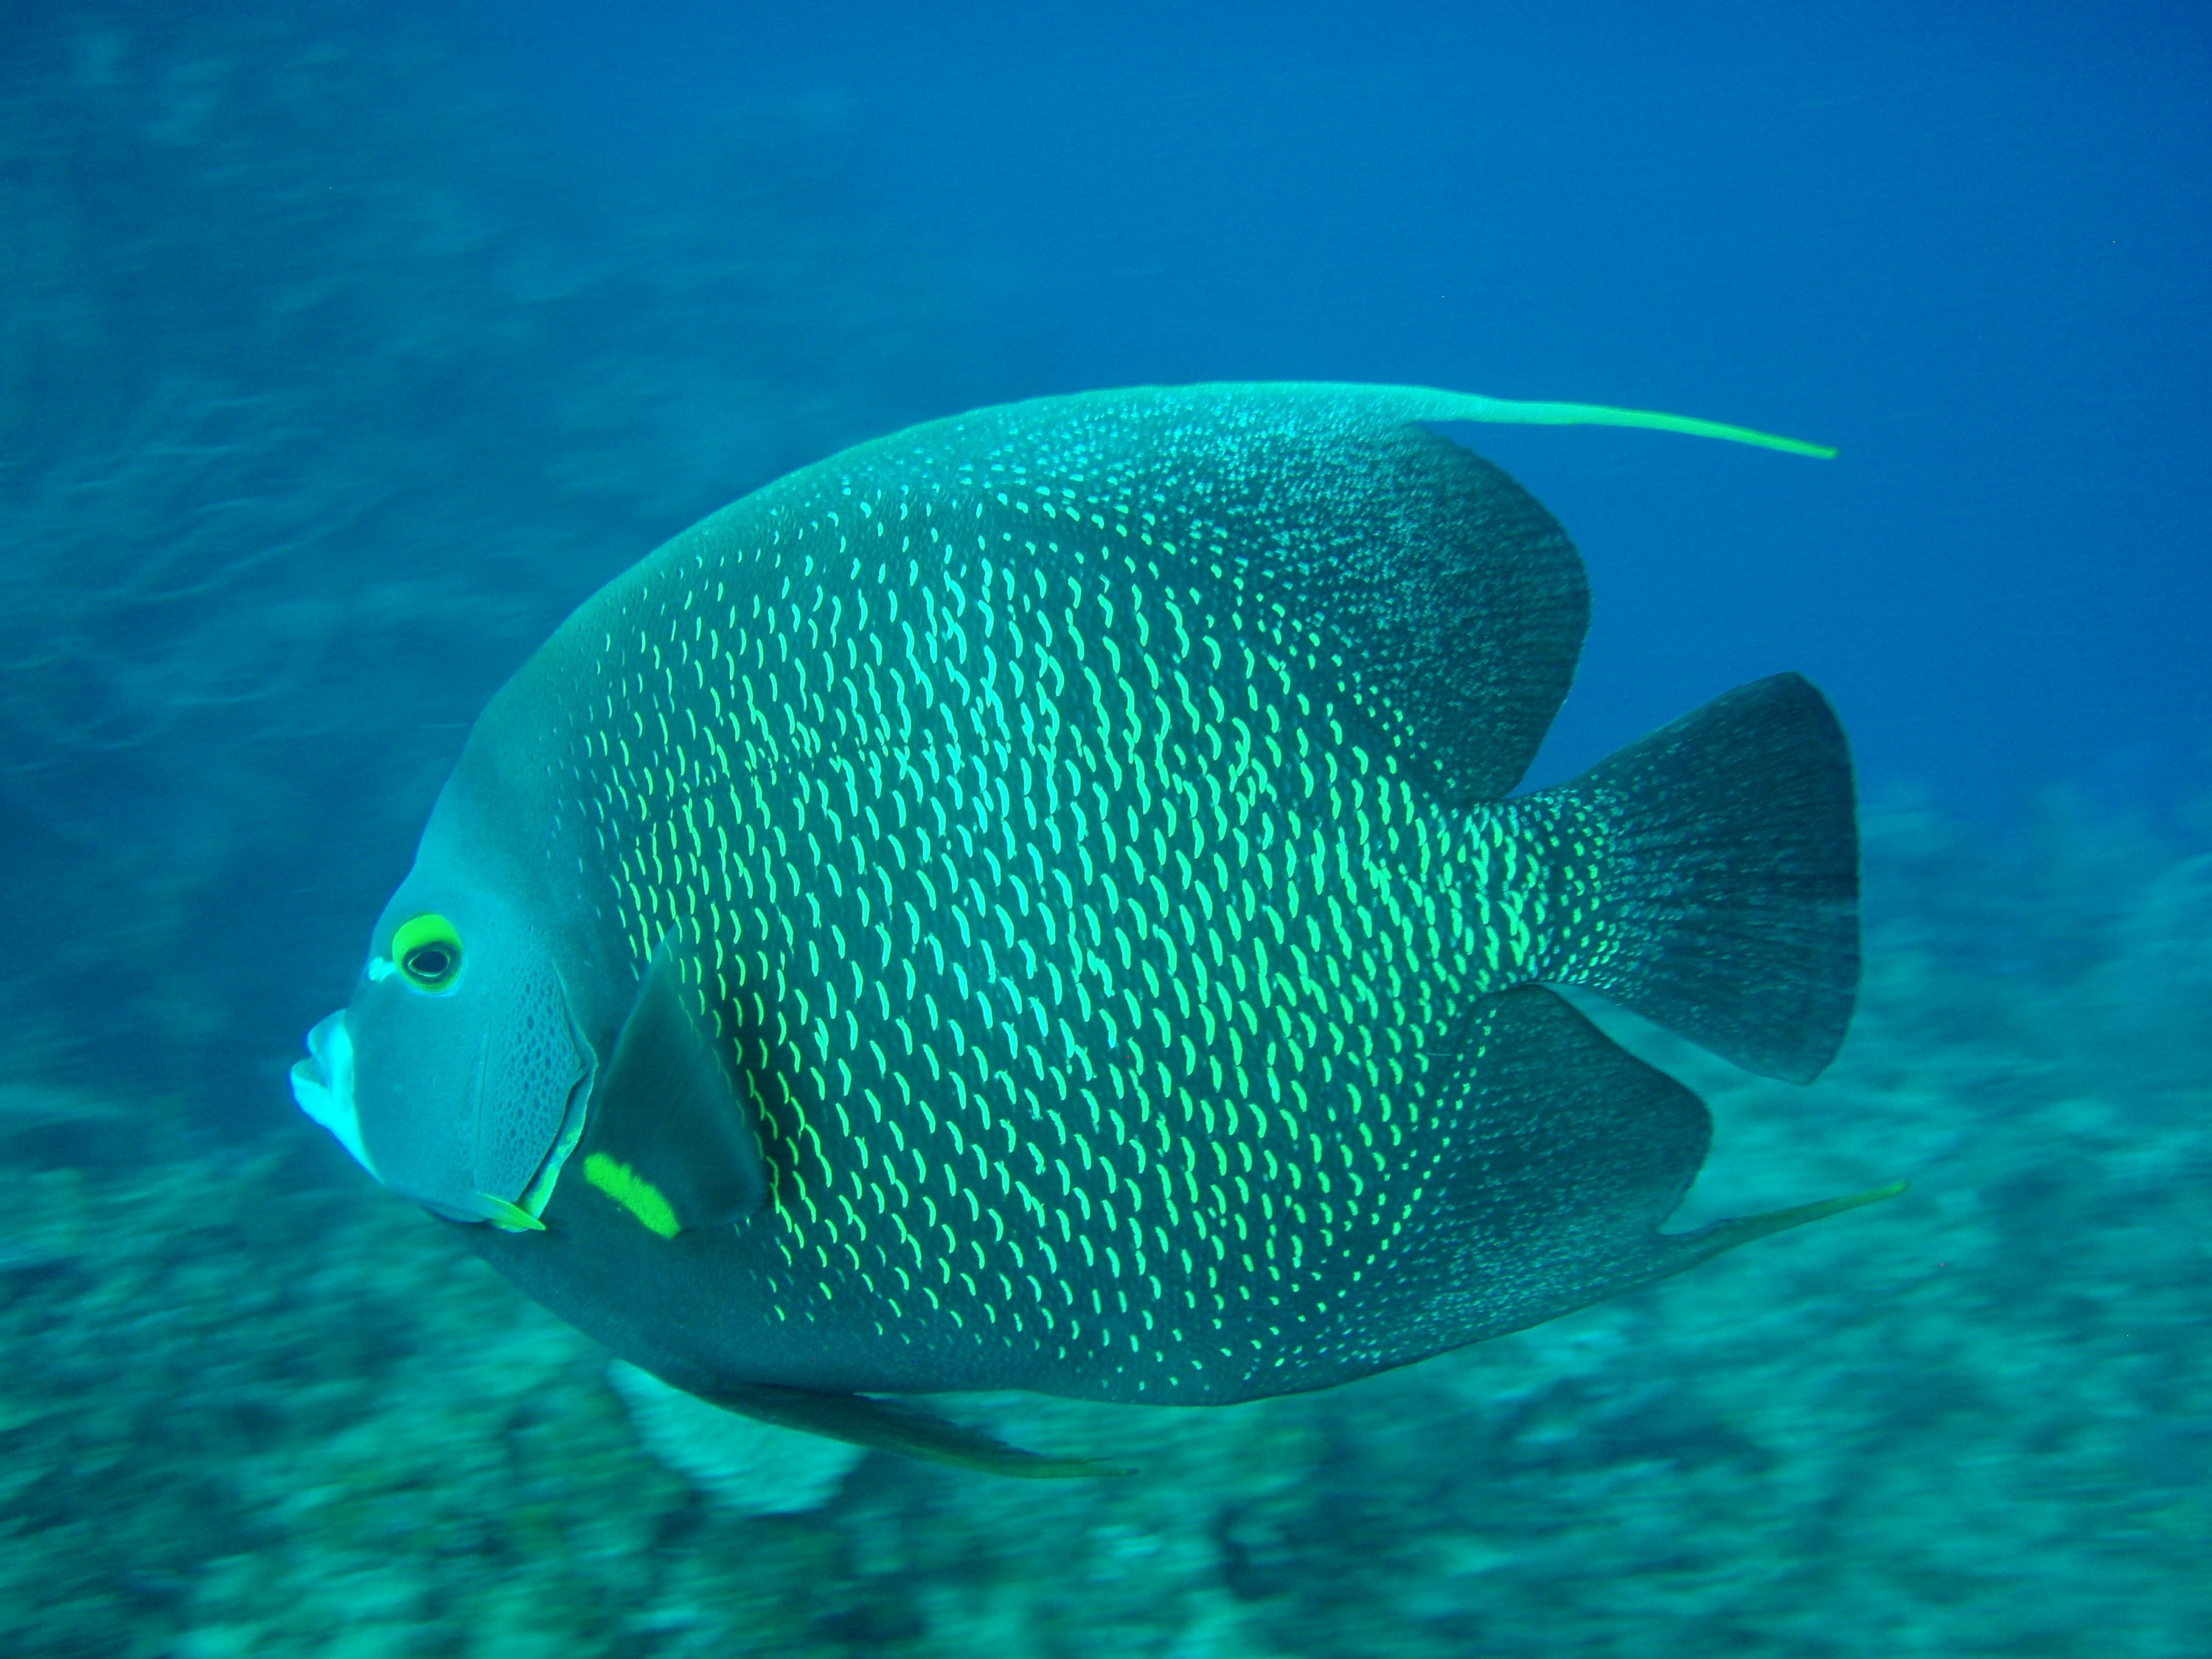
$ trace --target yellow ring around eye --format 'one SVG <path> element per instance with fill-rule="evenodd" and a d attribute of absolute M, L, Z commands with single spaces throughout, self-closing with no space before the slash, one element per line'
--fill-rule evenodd
<path fill-rule="evenodd" d="M 457 927 L 441 914 L 424 913 L 403 924 L 393 935 L 392 957 L 408 982 L 418 989 L 435 992 L 450 988 L 462 966 L 462 945 Z"/>

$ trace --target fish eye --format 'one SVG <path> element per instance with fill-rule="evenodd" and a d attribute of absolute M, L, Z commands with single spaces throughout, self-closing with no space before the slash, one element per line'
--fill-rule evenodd
<path fill-rule="evenodd" d="M 434 913 L 427 913 L 411 919 L 396 930 L 391 953 L 406 982 L 418 990 L 440 994 L 451 988 L 462 964 L 462 946 L 458 930 L 447 918 Z"/>

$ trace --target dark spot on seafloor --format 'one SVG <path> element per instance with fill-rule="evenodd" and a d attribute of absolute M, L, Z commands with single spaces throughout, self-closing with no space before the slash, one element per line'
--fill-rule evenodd
<path fill-rule="evenodd" d="M 271 1401 L 248 1393 L 234 1394 L 216 1403 L 209 1414 L 211 1425 L 235 1449 L 254 1452 L 265 1450 L 280 1443 L 292 1430 L 291 1416 Z"/>
<path fill-rule="evenodd" d="M 823 1617 L 816 1622 L 815 1630 L 826 1638 L 844 1643 L 855 1653 L 873 1653 L 890 1644 L 915 1641 L 927 1633 L 928 1625 L 920 1608 L 908 1600 L 876 1595 L 843 1611 Z"/>
<path fill-rule="evenodd" d="M 1305 1576 L 1300 1546 L 1295 1535 L 1297 1516 L 1265 1502 L 1226 1509 L 1215 1519 L 1214 1536 L 1225 1585 L 1240 1601 L 1260 1601 L 1297 1594 Z"/>
<path fill-rule="evenodd" d="M 1420 1631 L 1434 1643 L 1436 1652 L 1477 1654 L 1485 1650 L 1486 1629 L 1483 1621 L 1476 1613 L 1463 1608 L 1430 1613 L 1418 1620 Z"/>
<path fill-rule="evenodd" d="M 2048 1217 L 2057 1211 L 2079 1177 L 2056 1164 L 2030 1168 L 1982 1185 L 1978 1192 L 1988 1215 L 2008 1231 L 2046 1231 Z"/>
<path fill-rule="evenodd" d="M 709 1502 L 702 1492 L 686 1484 L 682 1500 L 660 1511 L 653 1528 L 650 1548 L 655 1554 L 678 1554 L 688 1549 L 707 1525 L 709 1516 Z"/>
<path fill-rule="evenodd" d="M 73 1264 L 75 1257 L 31 1241 L 14 1240 L 0 1236 L 0 1296 L 23 1292 Z"/>
<path fill-rule="evenodd" d="M 110 1583 L 119 1596 L 143 1610 L 165 1611 L 186 1601 L 194 1588 L 188 1577 L 149 1567 L 126 1568 Z"/>

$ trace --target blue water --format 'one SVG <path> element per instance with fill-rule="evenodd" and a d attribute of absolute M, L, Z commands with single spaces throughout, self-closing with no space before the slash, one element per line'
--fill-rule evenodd
<path fill-rule="evenodd" d="M 2200 1550 L 2212 1518 L 2202 1246 L 2212 1086 L 2212 15 L 2194 4 L 814 5 L 100 2 L 0 13 L 0 1147 L 20 1194 L 0 1230 L 0 1646 L 22 1654 L 559 1651 L 2193 1655 L 2212 1650 Z M 303 1030 L 337 1003 L 475 710 L 571 605 L 701 513 L 847 442 L 988 402 L 1098 386 L 1228 379 L 1360 380 L 1675 410 L 1837 445 L 1826 462 L 1637 431 L 1487 428 L 1462 434 L 1547 502 L 1589 563 L 1596 612 L 1577 685 L 1532 781 L 1555 781 L 1732 684 L 1790 668 L 1823 686 L 1850 730 L 1869 806 L 1867 1012 L 1838 1075 L 1808 1096 L 1746 1083 L 1650 1032 L 1623 1035 L 1713 1097 L 1723 1132 L 1703 1214 L 1787 1203 L 1908 1175 L 1908 1199 L 1613 1307 L 1381 1383 L 1237 1418 L 1097 1419 L 1002 1402 L 1010 1430 L 1133 1449 L 1164 1469 L 1121 1491 L 1019 1489 L 872 1458 L 826 1503 L 775 1521 L 734 1513 L 645 1451 L 587 1346 L 493 1284 L 295 1122 L 281 1082 Z"/>
<path fill-rule="evenodd" d="M 1750 4 L 804 7 L 779 17 L 658 1 L 637 7 L 472 5 L 474 61 L 529 108 L 543 141 L 620 174 L 661 170 L 732 104 L 799 105 L 835 126 L 880 209 L 974 262 L 1021 355 L 1000 368 L 994 394 L 1214 379 L 1361 379 L 1679 409 L 1813 436 L 1844 451 L 1832 467 L 1801 467 L 1616 433 L 1480 434 L 1577 532 L 1599 584 L 1598 624 L 1556 757 L 1574 767 L 1706 695 L 1787 661 L 1844 702 L 1869 780 L 1934 780 L 1962 808 L 2008 812 L 2053 777 L 2128 761 L 2166 788 L 2203 775 L 2209 696 L 2198 647 L 2208 629 L 2204 274 L 2212 249 L 2212 23 L 2190 5 L 1773 8 Z"/>

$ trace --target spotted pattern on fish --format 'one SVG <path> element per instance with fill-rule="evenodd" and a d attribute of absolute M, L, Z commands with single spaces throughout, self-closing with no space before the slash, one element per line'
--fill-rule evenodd
<path fill-rule="evenodd" d="M 772 1202 L 752 1228 L 776 1321 L 866 1327 L 888 1343 L 1013 1345 L 1056 1365 L 1077 1361 L 1127 1397 L 1172 1398 L 1229 1374 L 1382 1363 L 1386 1346 L 1356 1312 L 1432 1196 L 1447 1146 L 1432 1085 L 1472 999 L 1577 963 L 1598 971 L 1617 947 L 1603 884 L 1607 816 L 1572 797 L 1448 805 L 1392 705 L 1347 678 L 1343 647 L 1261 580 L 1228 524 L 1102 455 L 1052 457 L 1012 441 L 996 456 L 916 452 L 763 493 L 683 539 L 577 622 L 549 760 L 558 803 L 544 849 L 639 973 L 672 933 L 690 949 L 686 975 L 735 1054 L 760 1115 Z"/>

